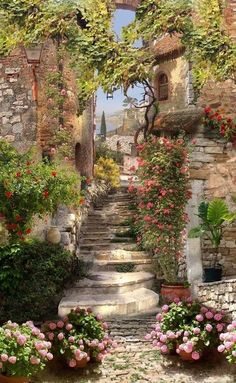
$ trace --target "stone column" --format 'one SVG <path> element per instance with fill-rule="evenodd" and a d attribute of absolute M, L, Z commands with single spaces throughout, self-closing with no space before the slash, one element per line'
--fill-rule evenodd
<path fill-rule="evenodd" d="M 187 238 L 186 251 L 187 273 L 188 280 L 191 285 L 192 291 L 193 296 L 196 296 L 197 292 L 197 284 L 202 281 L 202 267 L 201 246 L 201 242 L 200 238 L 195 238 L 193 239 Z M 199 217 L 195 214 L 197 214 L 198 207 L 200 203 L 203 199 L 203 188 L 204 180 L 192 180 L 192 197 L 188 204 L 187 208 L 187 212 L 189 216 L 190 220 L 189 224 L 187 228 L 187 232 L 191 228 L 197 226 L 199 223 Z"/>

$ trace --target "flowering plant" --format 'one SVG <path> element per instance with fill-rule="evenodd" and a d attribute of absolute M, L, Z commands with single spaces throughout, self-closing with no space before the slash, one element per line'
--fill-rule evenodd
<path fill-rule="evenodd" d="M 209 106 L 204 109 L 205 114 L 204 119 L 205 125 L 211 130 L 217 130 L 217 133 L 223 137 L 232 142 L 235 147 L 236 145 L 236 120 L 234 120 L 230 117 L 227 117 L 223 115 L 218 111 L 216 111 L 212 110 Z"/>
<path fill-rule="evenodd" d="M 147 340 L 153 340 L 153 345 L 159 349 L 162 353 L 166 354 L 172 351 L 176 351 L 180 356 L 182 352 L 190 354 L 193 360 L 198 360 L 205 349 L 209 349 L 217 347 L 219 343 L 219 333 L 223 331 L 226 326 L 227 321 L 224 313 L 209 309 L 197 302 L 192 302 L 188 299 L 182 302 L 175 298 L 175 301 L 169 305 L 164 305 L 162 308 L 162 313 L 157 314 L 157 320 L 158 322 L 151 333 L 146 335 Z"/>
<path fill-rule="evenodd" d="M 119 187 L 120 183 L 120 172 L 119 167 L 115 161 L 111 158 L 108 158 L 100 157 L 97 162 L 95 166 L 95 178 L 104 180 L 114 188 L 115 188 Z"/>
<path fill-rule="evenodd" d="M 52 348 L 55 355 L 64 357 L 70 367 L 75 368 L 78 362 L 82 360 L 90 361 L 92 359 L 101 362 L 111 347 L 115 347 L 116 345 L 105 331 L 108 329 L 107 323 L 102 321 L 102 315 L 95 315 L 90 308 L 84 309 L 78 307 L 70 312 L 65 318 L 56 322 L 51 322 L 45 323 L 44 328 L 47 337 L 52 343 Z"/>
<path fill-rule="evenodd" d="M 79 201 L 78 186 L 79 179 L 74 175 L 68 173 L 68 169 L 57 168 L 52 164 L 46 164 L 42 162 L 35 163 L 28 154 L 23 155 L 16 152 L 16 150 L 4 141 L 0 141 L 0 164 L 1 168 L 0 179 L 0 220 L 2 220 L 8 230 L 11 241 L 15 241 L 24 240 L 27 235 L 31 232 L 32 219 L 35 214 L 41 216 L 47 213 L 54 212 L 57 207 L 60 203 L 68 204 L 72 204 Z"/>
<path fill-rule="evenodd" d="M 227 326 L 226 332 L 220 334 L 220 337 L 221 343 L 218 347 L 218 351 L 225 354 L 227 359 L 230 363 L 236 363 L 236 322 L 235 320 Z"/>
<path fill-rule="evenodd" d="M 187 201 L 191 197 L 191 193 L 189 189 L 189 165 L 187 144 L 183 138 L 176 139 L 160 138 L 155 137 L 138 146 L 139 154 L 139 166 L 136 174 L 140 182 L 138 186 L 130 185 L 129 192 L 136 192 L 137 210 L 135 224 L 140 234 L 137 239 L 143 248 L 151 250 L 157 258 L 165 278 L 167 282 L 176 282 L 178 271 L 178 259 L 181 255 L 183 247 L 183 235 L 188 218 L 185 210 Z"/>
<path fill-rule="evenodd" d="M 0 373 L 9 376 L 20 376 L 29 377 L 44 369 L 46 362 L 53 359 L 53 355 L 50 351 L 51 343 L 45 340 L 45 335 L 30 321 L 21 325 L 9 321 L 0 328 Z"/>

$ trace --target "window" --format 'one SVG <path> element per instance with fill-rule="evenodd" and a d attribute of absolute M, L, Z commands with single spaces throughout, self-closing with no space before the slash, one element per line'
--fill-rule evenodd
<path fill-rule="evenodd" d="M 161 73 L 158 78 L 158 100 L 161 101 L 168 100 L 168 92 L 169 94 L 168 85 L 168 78 L 166 74 L 165 73 Z"/>

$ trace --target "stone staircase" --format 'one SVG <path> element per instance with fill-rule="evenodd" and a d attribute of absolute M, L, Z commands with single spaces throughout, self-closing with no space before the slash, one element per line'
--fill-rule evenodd
<path fill-rule="evenodd" d="M 157 311 L 159 296 L 152 290 L 155 285 L 155 276 L 150 272 L 153 269 L 152 260 L 145 252 L 139 250 L 133 238 L 128 225 L 128 221 L 132 214 L 128 208 L 130 200 L 126 187 L 120 187 L 115 194 L 108 195 L 105 199 L 95 206 L 90 212 L 86 223 L 82 226 L 79 253 L 79 258 L 85 262 L 89 268 L 89 272 L 87 277 L 79 281 L 70 289 L 65 292 L 65 296 L 61 301 L 59 305 L 59 316 L 67 315 L 71 308 L 78 306 L 83 307 L 92 307 L 95 313 L 99 313 L 107 317 L 134 315 L 147 312 L 153 312 Z"/>

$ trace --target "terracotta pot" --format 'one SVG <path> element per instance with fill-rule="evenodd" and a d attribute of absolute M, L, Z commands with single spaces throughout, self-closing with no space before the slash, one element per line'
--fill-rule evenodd
<path fill-rule="evenodd" d="M 78 361 L 77 362 L 76 360 L 77 364 L 75 368 L 85 368 L 87 365 L 88 364 L 87 357 L 83 358 L 82 360 Z"/>
<path fill-rule="evenodd" d="M 189 288 L 190 287 L 186 287 L 183 285 L 168 285 L 162 284 L 161 289 L 161 295 L 163 302 L 173 302 L 175 298 L 179 298 L 181 300 L 185 299 L 191 296 L 191 292 Z"/>
<path fill-rule="evenodd" d="M 59 244 L 61 239 L 61 234 L 57 226 L 52 226 L 47 232 L 47 241 L 53 244 Z"/>
<path fill-rule="evenodd" d="M 201 359 L 199 359 L 196 360 L 192 358 L 191 353 L 188 353 L 183 350 L 180 350 L 179 353 L 180 358 L 185 361 L 197 362 L 197 361 Z M 200 355 L 200 358 L 201 358 L 202 355 Z"/>
<path fill-rule="evenodd" d="M 25 377 L 20 377 L 10 376 L 0 375 L 0 383 L 27 383 L 29 382 L 29 378 Z"/>

